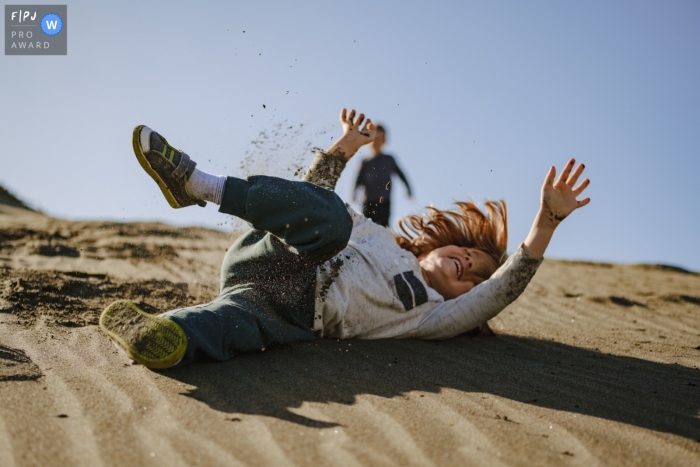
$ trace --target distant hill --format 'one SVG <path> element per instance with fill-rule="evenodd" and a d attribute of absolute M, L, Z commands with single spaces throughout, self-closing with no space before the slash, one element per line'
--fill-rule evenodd
<path fill-rule="evenodd" d="M 20 208 L 30 210 L 34 210 L 20 200 L 6 189 L 0 185 L 0 204 L 2 204 Z"/>

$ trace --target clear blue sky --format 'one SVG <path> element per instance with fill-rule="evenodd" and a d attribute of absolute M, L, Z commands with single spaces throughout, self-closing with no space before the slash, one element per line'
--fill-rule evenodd
<path fill-rule="evenodd" d="M 204 2 L 68 1 L 68 56 L 0 56 L 0 183 L 29 203 L 52 215 L 74 219 L 161 220 L 175 224 L 216 226 L 227 220 L 212 207 L 171 210 L 131 153 L 131 131 L 136 124 L 148 124 L 191 155 L 204 170 L 227 175 L 245 175 L 254 171 L 290 176 L 289 166 L 310 161 L 307 143 L 326 147 L 337 134 L 337 113 L 342 106 L 357 108 L 389 128 L 389 147 L 411 179 L 418 204 L 446 207 L 455 199 L 505 198 L 510 206 L 510 252 L 525 238 L 537 208 L 540 186 L 549 165 L 561 166 L 571 156 L 586 163 L 592 203 L 563 222 L 548 251 L 548 257 L 631 263 L 654 262 L 700 270 L 700 195 L 700 1 L 576 1 L 368 2 Z M 347 200 L 362 153 L 350 164 L 337 190 Z M 394 219 L 415 209 L 396 182 Z M 258 145 L 251 144 L 262 130 L 269 138 Z"/>

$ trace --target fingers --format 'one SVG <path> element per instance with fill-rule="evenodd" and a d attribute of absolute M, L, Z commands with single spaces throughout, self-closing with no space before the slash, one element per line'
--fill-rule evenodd
<path fill-rule="evenodd" d="M 571 171 L 575 163 L 575 159 L 571 158 L 567 163 L 561 173 L 556 183 L 558 184 L 563 183 L 565 183 L 568 178 Z"/>
<path fill-rule="evenodd" d="M 545 178 L 543 188 L 547 188 L 552 186 L 556 175 L 556 168 L 553 166 L 551 166 Z"/>
<path fill-rule="evenodd" d="M 571 187 L 573 187 L 576 183 L 579 177 L 584 170 L 585 169 L 585 165 L 583 164 L 579 164 L 579 165 L 573 173 L 568 179 L 566 183 Z"/>
<path fill-rule="evenodd" d="M 354 127 L 360 127 L 366 116 L 362 113 L 358 115 L 356 120 L 354 120 L 356 115 L 356 111 L 352 108 L 349 113 L 348 113 L 346 108 L 342 108 L 340 115 L 340 122 L 343 124 L 348 124 Z"/>
<path fill-rule="evenodd" d="M 361 113 L 358 116 L 353 108 L 348 113 L 346 108 L 342 108 L 340 115 L 340 122 L 344 127 L 346 132 L 349 130 L 355 129 L 364 133 L 370 132 L 375 130 L 374 124 L 368 118 L 365 122 L 365 115 Z M 366 137 L 371 135 L 365 134 Z M 364 121 L 364 128 L 362 125 Z"/>
<path fill-rule="evenodd" d="M 574 197 L 578 197 L 588 186 L 590 184 L 590 180 L 589 179 L 585 179 L 579 186 L 572 191 Z"/>
<path fill-rule="evenodd" d="M 578 201 L 577 202 L 577 209 L 589 204 L 590 200 L 590 198 L 585 198 L 585 199 Z"/>

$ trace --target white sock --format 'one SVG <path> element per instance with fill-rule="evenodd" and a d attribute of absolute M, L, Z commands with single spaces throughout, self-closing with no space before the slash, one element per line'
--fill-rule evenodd
<path fill-rule="evenodd" d="M 214 175 L 201 171 L 196 167 L 191 176 L 185 185 L 188 192 L 191 196 L 197 199 L 211 202 L 220 205 L 221 203 L 226 180 L 227 176 L 222 176 Z"/>

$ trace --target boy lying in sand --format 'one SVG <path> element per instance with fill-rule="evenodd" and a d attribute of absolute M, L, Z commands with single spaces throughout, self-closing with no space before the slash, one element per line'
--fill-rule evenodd
<path fill-rule="evenodd" d="M 142 167 L 155 180 L 171 206 L 177 208 L 210 202 L 220 205 L 220 212 L 241 217 L 254 227 L 230 246 L 222 265 L 220 295 L 210 303 L 175 310 L 156 316 L 144 312 L 126 299 L 109 304 L 100 317 L 100 327 L 132 360 L 156 370 L 190 362 L 201 356 L 224 362 L 236 353 L 261 349 L 271 344 L 310 340 L 318 336 L 338 338 L 398 338 L 445 339 L 473 330 L 495 316 L 522 293 L 536 271 L 557 225 L 576 209 L 589 203 L 590 199 L 576 200 L 589 183 L 588 178 L 574 188 L 585 167 L 570 160 L 555 183 L 555 167 L 550 168 L 542 188 L 541 205 L 529 234 L 517 251 L 505 260 L 507 237 L 505 202 L 486 202 L 486 214 L 471 203 L 458 203 L 454 211 L 431 209 L 424 216 L 409 216 L 400 222 L 401 234 L 394 234 L 352 210 L 332 191 L 347 161 L 364 145 L 372 142 L 376 132 L 369 118 L 362 127 L 364 115 L 342 109 L 340 119 L 344 134 L 325 152 L 318 152 L 302 182 L 258 175 L 244 179 L 216 176 L 200 171 L 187 154 L 172 147 L 160 134 L 140 125 L 133 132 L 133 148 Z"/>

